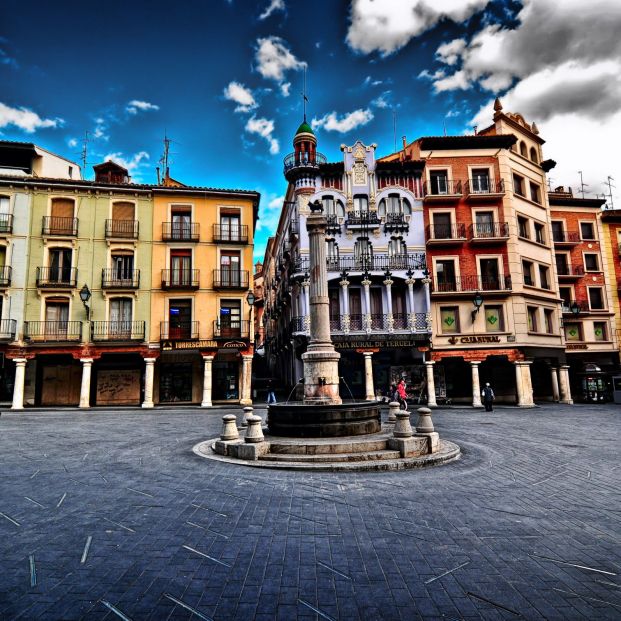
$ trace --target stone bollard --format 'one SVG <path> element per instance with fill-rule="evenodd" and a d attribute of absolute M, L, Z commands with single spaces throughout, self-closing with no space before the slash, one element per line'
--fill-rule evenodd
<path fill-rule="evenodd" d="M 397 418 L 397 414 L 400 409 L 400 406 L 398 402 L 394 401 L 393 401 L 389 403 L 389 409 L 387 422 L 392 423 L 396 422 Z"/>
<path fill-rule="evenodd" d="M 393 433 L 395 438 L 408 438 L 412 436 L 413 432 L 410 421 L 410 412 L 399 410 L 396 414 L 397 419 Z"/>
<path fill-rule="evenodd" d="M 251 406 L 247 406 L 243 408 L 243 416 L 242 421 L 240 426 L 244 428 L 248 426 L 248 418 L 252 416 L 253 414 L 253 407 Z"/>
<path fill-rule="evenodd" d="M 431 410 L 426 407 L 422 407 L 418 409 L 419 417 L 416 426 L 416 431 L 419 433 L 430 433 L 434 432 L 434 426 L 431 417 Z"/>
<path fill-rule="evenodd" d="M 246 433 L 244 438 L 246 443 L 259 443 L 264 441 L 264 436 L 262 430 L 262 420 L 260 416 L 249 415 L 247 419 L 247 426 Z"/>
<path fill-rule="evenodd" d="M 220 438 L 223 441 L 228 441 L 235 440 L 239 439 L 239 434 L 236 423 L 236 416 L 232 414 L 222 416 L 223 423 L 222 430 Z"/>

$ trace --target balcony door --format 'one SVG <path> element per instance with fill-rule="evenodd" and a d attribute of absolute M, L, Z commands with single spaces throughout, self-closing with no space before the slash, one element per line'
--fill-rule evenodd
<path fill-rule="evenodd" d="M 441 260 L 436 262 L 437 291 L 456 291 L 456 277 L 455 264 L 454 260 Z"/>
<path fill-rule="evenodd" d="M 372 244 L 367 237 L 361 237 L 355 242 L 354 249 L 354 253 L 355 269 L 360 270 L 373 269 L 373 249 Z"/>
<path fill-rule="evenodd" d="M 384 326 L 383 323 L 383 314 L 382 291 L 381 287 L 372 287 L 370 290 L 370 310 L 372 326 L 373 330 L 382 330 Z"/>
<path fill-rule="evenodd" d="M 49 250 L 49 273 L 48 278 L 50 282 L 71 283 L 72 249 L 54 248 Z"/>
<path fill-rule="evenodd" d="M 433 213 L 433 239 L 449 239 L 452 237 L 451 224 L 451 214 L 446 212 L 441 212 L 437 213 Z"/>
<path fill-rule="evenodd" d="M 475 213 L 475 237 L 480 238 L 494 237 L 494 212 L 490 211 L 479 211 Z"/>
<path fill-rule="evenodd" d="M 471 191 L 474 193 L 488 193 L 490 186 L 489 169 L 485 168 L 486 169 L 472 169 L 472 184 Z"/>
<path fill-rule="evenodd" d="M 392 308 L 394 327 L 397 329 L 405 329 L 407 326 L 407 315 L 405 297 L 405 291 L 394 288 L 391 288 Z"/>
<path fill-rule="evenodd" d="M 497 290 L 501 288 L 500 285 L 499 262 L 497 258 L 481 258 L 479 263 L 481 278 L 481 285 L 483 290 Z"/>
<path fill-rule="evenodd" d="M 239 338 L 242 336 L 241 331 L 242 322 L 241 317 L 241 300 L 223 300 L 221 303 L 219 320 L 220 324 L 220 335 L 225 338 Z"/>
<path fill-rule="evenodd" d="M 569 269 L 569 265 L 568 256 L 565 254 L 556 254 L 555 257 L 556 266 L 558 275 L 567 275 L 570 273 Z"/>
<path fill-rule="evenodd" d="M 222 213 L 220 217 L 220 231 L 222 240 L 231 241 L 240 241 L 240 234 L 241 230 L 240 225 L 240 216 L 238 212 L 234 212 L 230 213 Z"/>
<path fill-rule="evenodd" d="M 172 206 L 171 215 L 171 235 L 172 239 L 177 239 L 181 240 L 190 239 L 191 235 L 191 221 L 192 217 L 190 208 Z"/>
<path fill-rule="evenodd" d="M 170 262 L 170 270 L 171 286 L 189 286 L 191 283 L 192 257 L 192 250 L 176 250 L 171 251 Z"/>
<path fill-rule="evenodd" d="M 174 340 L 192 339 L 192 300 L 171 300 L 169 303 L 169 339 Z"/>
<path fill-rule="evenodd" d="M 117 236 L 130 238 L 134 236 L 135 206 L 132 202 L 115 202 L 112 206 L 112 233 Z"/>
<path fill-rule="evenodd" d="M 240 272 L 241 262 L 240 253 L 232 251 L 222 251 L 220 259 L 221 282 L 223 286 L 230 286 L 239 287 L 241 283 L 241 276 Z"/>
<path fill-rule="evenodd" d="M 46 302 L 44 335 L 46 340 L 64 340 L 67 336 L 69 316 L 69 301 L 65 299 L 49 300 Z"/>
<path fill-rule="evenodd" d="M 110 320 L 108 332 L 110 336 L 122 336 L 127 338 L 131 338 L 132 316 L 132 300 L 129 298 L 115 298 L 110 301 L 110 307 L 109 318 Z"/>
<path fill-rule="evenodd" d="M 430 171 L 431 194 L 436 195 L 442 195 L 448 193 L 448 172 L 445 170 L 438 170 L 434 171 Z"/>
<path fill-rule="evenodd" d="M 125 281 L 133 279 L 134 257 L 132 253 L 116 254 L 112 256 L 113 278 L 116 281 Z"/>
<path fill-rule="evenodd" d="M 0 232 L 10 232 L 10 204 L 8 196 L 0 196 Z"/>
<path fill-rule="evenodd" d="M 357 288 L 348 288 L 349 298 L 350 324 L 351 330 L 362 330 L 362 313 L 361 294 L 361 290 Z"/>

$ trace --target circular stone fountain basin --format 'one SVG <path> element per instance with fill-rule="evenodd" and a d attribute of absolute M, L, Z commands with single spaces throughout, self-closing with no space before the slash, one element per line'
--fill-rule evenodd
<path fill-rule="evenodd" d="M 340 404 L 307 404 L 300 402 L 273 404 L 268 407 L 267 423 L 270 434 L 277 436 L 314 438 L 352 436 L 375 433 L 381 431 L 380 402 L 374 401 L 345 401 Z"/>

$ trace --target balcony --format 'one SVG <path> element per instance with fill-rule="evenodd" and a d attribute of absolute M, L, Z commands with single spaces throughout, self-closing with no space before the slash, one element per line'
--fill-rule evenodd
<path fill-rule="evenodd" d="M 213 270 L 213 287 L 216 289 L 247 289 L 249 285 L 249 272 L 245 270 Z"/>
<path fill-rule="evenodd" d="M 283 161 L 284 167 L 284 174 L 288 181 L 290 175 L 296 171 L 312 170 L 316 171 L 320 165 L 327 163 L 326 155 L 316 152 L 314 153 L 291 153 L 286 156 Z"/>
<path fill-rule="evenodd" d="M 24 323 L 24 340 L 32 342 L 80 342 L 82 334 L 82 321 L 29 321 Z"/>
<path fill-rule="evenodd" d="M 138 239 L 139 229 L 139 222 L 134 220 L 121 220 L 107 219 L 105 222 L 105 237 L 108 239 L 112 238 L 123 239 Z"/>
<path fill-rule="evenodd" d="M 250 334 L 250 320 L 232 320 L 225 322 L 221 320 L 214 320 L 214 339 L 248 339 Z"/>
<path fill-rule="evenodd" d="M 381 221 L 376 211 L 364 211 L 354 210 L 347 212 L 346 225 L 349 229 L 353 227 L 358 228 L 366 227 L 375 228 L 380 226 Z"/>
<path fill-rule="evenodd" d="M 503 197 L 505 193 L 503 180 L 496 181 L 483 178 L 478 178 L 476 179 L 469 179 L 465 185 L 465 191 L 466 199 L 470 202 L 481 202 L 498 199 Z"/>
<path fill-rule="evenodd" d="M 449 225 L 441 224 L 435 225 L 430 223 L 426 228 L 427 245 L 459 245 L 466 241 L 466 226 L 463 224 L 453 224 Z"/>
<path fill-rule="evenodd" d="M 162 241 L 199 242 L 200 234 L 200 225 L 196 222 L 164 222 L 162 225 Z"/>
<path fill-rule="evenodd" d="M 13 229 L 13 214 L 0 214 L 0 234 L 5 233 L 12 233 Z"/>
<path fill-rule="evenodd" d="M 91 324 L 91 340 L 94 342 L 120 342 L 141 341 L 145 340 L 145 321 L 93 321 Z"/>
<path fill-rule="evenodd" d="M 351 333 L 366 332 L 366 317 L 370 317 L 370 325 L 371 329 L 374 333 L 390 331 L 389 318 L 391 317 L 387 314 L 373 314 L 369 315 L 359 314 L 349 314 L 349 325 L 347 333 Z M 392 314 L 392 331 L 395 332 L 405 331 L 428 332 L 427 317 L 425 313 L 415 313 L 411 315 L 403 314 Z M 302 315 L 291 319 L 290 324 L 290 329 L 291 333 L 305 333 L 308 323 Z M 330 317 L 330 330 L 332 334 L 345 334 L 343 316 Z"/>
<path fill-rule="evenodd" d="M 327 233 L 332 235 L 341 233 L 341 227 L 338 216 L 334 215 L 327 215 L 326 218 L 327 222 L 327 226 L 326 231 Z"/>
<path fill-rule="evenodd" d="M 590 310 L 588 302 L 584 300 L 573 300 L 569 302 L 564 299 L 561 305 L 563 315 L 564 314 L 575 315 L 586 312 Z"/>
<path fill-rule="evenodd" d="M 504 222 L 495 222 L 491 223 L 477 223 L 470 225 L 470 243 L 489 243 L 505 241 L 509 236 L 509 230 L 508 223 Z"/>
<path fill-rule="evenodd" d="M 580 238 L 579 233 L 575 232 L 566 232 L 564 231 L 562 232 L 553 233 L 553 241 L 555 246 L 572 246 L 576 245 L 580 243 Z"/>
<path fill-rule="evenodd" d="M 478 276 L 464 276 L 452 279 L 438 280 L 434 281 L 433 286 L 433 294 L 455 293 L 488 292 L 507 292 L 512 290 L 512 283 L 510 275 L 505 275 L 492 278 L 486 278 Z"/>
<path fill-rule="evenodd" d="M 462 186 L 461 181 L 447 180 L 431 183 L 427 181 L 423 184 L 423 202 L 438 202 L 440 203 L 455 202 L 460 200 L 462 196 Z"/>
<path fill-rule="evenodd" d="M 77 283 L 77 268 L 40 267 L 37 267 L 36 278 L 36 286 L 39 288 L 54 288 L 63 289 L 76 287 Z"/>
<path fill-rule="evenodd" d="M 353 256 L 327 257 L 327 272 L 362 272 L 366 270 L 373 272 L 382 272 L 388 269 L 393 270 L 424 270 L 426 266 L 426 258 L 424 253 L 410 253 L 401 255 L 362 255 L 358 257 Z M 309 272 L 310 268 L 310 260 L 308 256 L 298 257 L 293 262 L 293 273 L 299 273 Z"/>
<path fill-rule="evenodd" d="M 215 242 L 237 243 L 241 243 L 245 244 L 248 243 L 248 225 L 231 225 L 213 224 L 213 236 Z"/>
<path fill-rule="evenodd" d="M 161 272 L 161 283 L 162 289 L 185 289 L 190 290 L 199 288 L 200 276 L 200 270 L 196 269 L 163 269 Z"/>
<path fill-rule="evenodd" d="M 181 340 L 199 340 L 199 321 L 180 321 L 178 322 L 160 322 L 160 340 L 178 341 Z"/>
<path fill-rule="evenodd" d="M 111 268 L 113 269 L 102 269 L 102 289 L 135 289 L 139 288 L 140 282 L 140 270 L 122 270 Z"/>
<path fill-rule="evenodd" d="M 5 319 L 0 321 L 0 341 L 5 342 L 10 342 L 15 340 L 16 334 L 16 320 L 12 319 Z"/>
<path fill-rule="evenodd" d="M 386 213 L 384 228 L 386 232 L 407 233 L 409 230 L 409 222 L 406 218 L 405 214 L 401 213 Z"/>
<path fill-rule="evenodd" d="M 584 275 L 584 267 L 580 265 L 557 265 L 557 275 L 558 279 L 569 280 L 574 280 L 580 278 Z"/>
<path fill-rule="evenodd" d="M 75 237 L 78 232 L 78 218 L 62 217 L 44 216 L 42 226 L 42 234 L 50 236 Z"/>
<path fill-rule="evenodd" d="M 0 266 L 0 288 L 8 287 L 11 285 L 12 271 L 12 266 Z"/>

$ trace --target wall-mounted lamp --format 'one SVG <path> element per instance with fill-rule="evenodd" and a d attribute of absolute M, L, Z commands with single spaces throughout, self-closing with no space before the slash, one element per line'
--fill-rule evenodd
<path fill-rule="evenodd" d="M 473 322 L 483 303 L 483 296 L 478 292 L 477 291 L 472 301 L 475 308 L 471 312 L 471 318 Z"/>
<path fill-rule="evenodd" d="M 253 306 L 255 301 L 255 297 L 252 291 L 249 291 L 246 297 L 247 302 L 251 307 Z"/>
<path fill-rule="evenodd" d="M 91 293 L 89 288 L 88 288 L 87 284 L 84 284 L 79 293 L 80 298 L 86 310 L 87 316 L 87 320 L 90 320 L 90 308 L 87 304 L 91 297 Z"/>
<path fill-rule="evenodd" d="M 576 316 L 580 314 L 581 311 L 580 306 L 575 300 L 569 307 L 572 314 Z"/>

